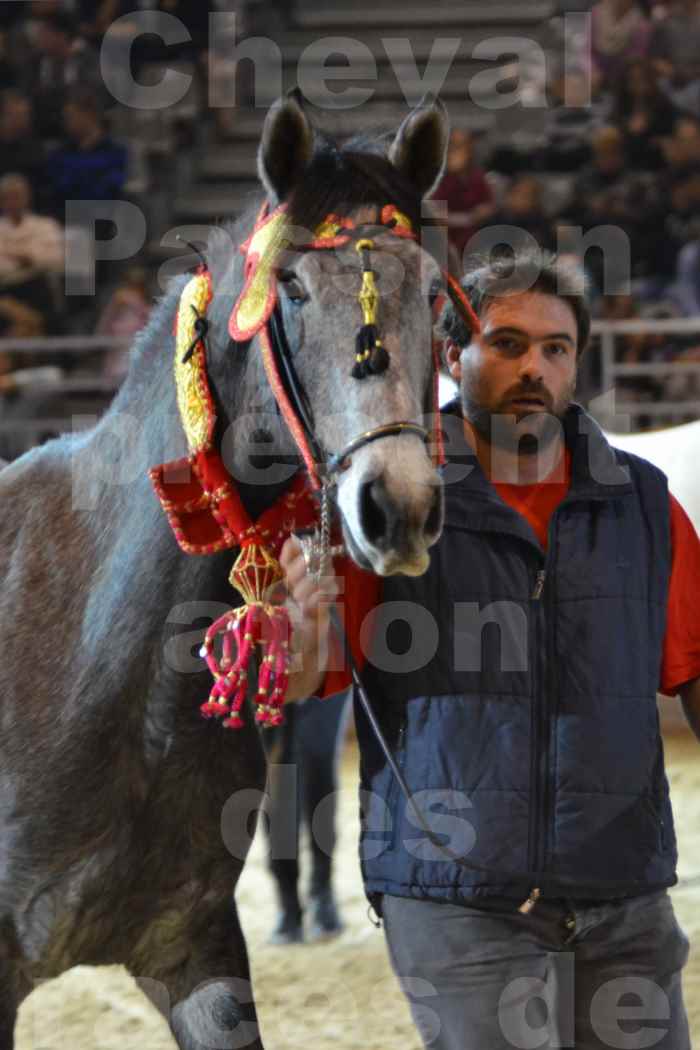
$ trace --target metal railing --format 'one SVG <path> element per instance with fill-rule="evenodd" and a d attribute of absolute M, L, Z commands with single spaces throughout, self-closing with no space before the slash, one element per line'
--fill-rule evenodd
<path fill-rule="evenodd" d="M 26 339 L 0 339 L 0 350 L 13 354 L 32 353 L 72 353 L 81 354 L 118 349 L 128 350 L 132 340 L 116 337 L 92 335 L 88 336 L 74 336 L 46 337 Z"/>
<path fill-rule="evenodd" d="M 25 390 L 24 404 L 19 411 L 4 409 L 0 398 L 0 438 L 4 447 L 9 436 L 12 449 L 3 448 L 4 454 L 14 457 L 49 437 L 68 431 L 75 431 L 86 428 L 94 423 L 99 405 L 105 408 L 120 385 L 115 379 L 79 367 L 80 358 L 116 350 L 128 351 L 132 341 L 124 338 L 103 336 L 65 336 L 25 339 L 0 339 L 0 349 L 20 359 L 17 363 L 21 366 L 21 356 L 41 353 L 45 361 L 55 355 L 60 358 L 69 355 L 77 360 L 78 368 L 68 377 L 48 381 L 40 378 Z M 80 414 L 68 411 L 61 416 L 61 398 L 93 397 L 93 411 Z M 51 399 L 48 405 L 45 400 L 43 410 L 37 409 L 36 402 L 40 399 Z"/>
<path fill-rule="evenodd" d="M 592 326 L 592 335 L 600 337 L 601 365 L 601 384 L 604 395 L 616 390 L 618 379 L 625 377 L 651 377 L 664 378 L 680 374 L 697 377 L 700 391 L 700 362 L 689 362 L 677 361 L 627 363 L 616 360 L 616 338 L 625 335 L 649 335 L 653 334 L 686 335 L 697 334 L 700 346 L 700 317 L 687 318 L 659 319 L 640 319 L 617 321 L 595 321 Z M 639 428 L 634 424 L 641 416 L 652 417 L 662 417 L 667 420 L 680 421 L 692 415 L 700 419 L 700 398 L 681 400 L 626 401 L 615 396 L 614 403 L 614 417 L 624 416 L 630 418 L 632 431 Z M 605 426 L 610 426 L 610 414 L 603 408 L 597 412 L 593 404 L 591 409 L 598 420 Z"/>
<path fill-rule="evenodd" d="M 630 377 L 653 377 L 662 378 L 681 374 L 697 378 L 700 391 L 700 362 L 671 361 L 652 363 L 627 363 L 616 360 L 616 341 L 618 337 L 630 334 L 698 335 L 700 345 L 700 317 L 662 320 L 641 319 L 618 321 L 595 321 L 592 326 L 592 335 L 600 338 L 602 398 L 591 403 L 590 409 L 602 425 L 614 429 L 614 418 L 627 417 L 632 431 L 638 429 L 638 419 L 643 416 L 674 422 L 693 416 L 700 419 L 700 398 L 680 400 L 631 401 L 615 396 L 610 407 L 606 403 L 605 396 L 615 391 L 619 379 Z M 71 354 L 78 358 L 98 352 L 129 349 L 131 341 L 123 338 L 92 335 L 0 340 L 0 350 L 17 355 L 40 353 L 49 356 Z M 59 397 L 93 393 L 107 398 L 116 391 L 118 384 L 113 380 L 95 375 L 83 374 L 41 386 L 41 392 Z M 47 433 L 68 428 L 72 424 L 69 417 L 57 417 L 54 410 L 49 418 L 34 418 L 28 417 L 3 420 L 0 413 L 0 433 L 13 433 L 26 439 L 27 447 Z"/>

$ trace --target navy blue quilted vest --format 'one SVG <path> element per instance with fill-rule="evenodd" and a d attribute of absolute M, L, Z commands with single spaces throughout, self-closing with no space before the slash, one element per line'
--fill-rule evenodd
<path fill-rule="evenodd" d="M 551 518 L 546 555 L 527 521 L 499 498 L 464 441 L 459 415 L 446 414 L 452 454 L 445 469 L 446 515 L 444 533 L 432 553 L 430 570 L 421 578 L 394 577 L 386 580 L 369 663 L 363 676 L 374 706 L 419 810 L 438 842 L 477 867 L 473 870 L 442 854 L 405 801 L 361 710 L 356 708 L 361 751 L 362 867 L 366 892 L 455 901 L 498 895 L 524 900 L 535 886 L 543 895 L 584 899 L 612 899 L 645 893 L 675 883 L 676 846 L 656 708 L 671 561 L 669 499 L 665 475 L 647 462 L 611 448 L 596 423 L 576 404 L 565 415 L 566 441 L 572 453 L 572 487 Z"/>

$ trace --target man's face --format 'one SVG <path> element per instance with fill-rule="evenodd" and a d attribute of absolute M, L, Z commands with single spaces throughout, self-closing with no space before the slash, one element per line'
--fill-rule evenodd
<path fill-rule="evenodd" d="M 462 405 L 465 417 L 490 444 L 509 444 L 524 431 L 535 436 L 537 440 L 515 440 L 514 448 L 526 453 L 549 443 L 560 431 L 559 424 L 554 427 L 552 417 L 561 418 L 571 402 L 575 390 L 577 370 L 577 329 L 575 317 L 569 305 L 558 297 L 538 292 L 524 292 L 503 295 L 486 306 L 481 318 L 481 331 L 458 355 L 455 347 L 447 354 L 451 375 L 460 385 Z M 518 426 L 527 417 L 527 425 Z"/>
<path fill-rule="evenodd" d="M 455 129 L 452 134 L 447 156 L 447 171 L 451 174 L 458 174 L 465 170 L 471 162 L 472 156 L 472 143 L 471 136 L 466 132 L 460 129 Z"/>
<path fill-rule="evenodd" d="M 64 107 L 63 112 L 63 120 L 64 128 L 67 134 L 71 139 L 78 140 L 86 131 L 89 121 L 84 110 L 80 107 L 71 103 L 67 103 Z"/>
<path fill-rule="evenodd" d="M 0 193 L 0 210 L 10 215 L 20 215 L 27 211 L 30 201 L 29 193 L 27 188 L 20 183 L 7 185 Z"/>

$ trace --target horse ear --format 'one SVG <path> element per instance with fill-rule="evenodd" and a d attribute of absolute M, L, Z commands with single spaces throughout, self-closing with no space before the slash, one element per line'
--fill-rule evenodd
<path fill-rule="evenodd" d="M 314 145 L 314 133 L 301 104 L 301 94 L 298 89 L 294 89 L 274 103 L 269 110 L 264 123 L 258 155 L 258 174 L 269 196 L 276 203 L 284 200 L 312 158 Z"/>
<path fill-rule="evenodd" d="M 389 149 L 388 157 L 395 168 L 414 184 L 422 196 L 427 196 L 440 179 L 444 165 L 449 135 L 449 120 L 445 107 L 441 101 L 427 93 L 418 106 L 411 111 L 402 123 Z"/>

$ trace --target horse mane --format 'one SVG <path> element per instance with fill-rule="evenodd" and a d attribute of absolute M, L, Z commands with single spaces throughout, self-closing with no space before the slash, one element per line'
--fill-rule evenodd
<path fill-rule="evenodd" d="M 318 135 L 314 154 L 301 179 L 292 190 L 287 202 L 289 222 L 294 226 L 312 230 L 330 213 L 345 214 L 364 206 L 392 204 L 407 215 L 416 230 L 421 224 L 421 197 L 414 186 L 389 162 L 387 149 L 391 136 L 356 136 L 340 145 L 328 137 Z"/>

